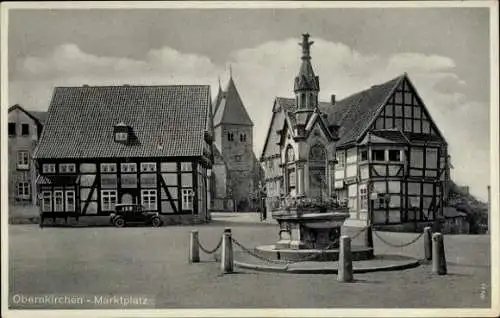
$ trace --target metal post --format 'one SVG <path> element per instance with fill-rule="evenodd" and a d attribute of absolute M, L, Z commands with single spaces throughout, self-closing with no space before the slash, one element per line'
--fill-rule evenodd
<path fill-rule="evenodd" d="M 432 237 L 433 244 L 432 249 L 432 273 L 440 275 L 447 275 L 447 270 L 445 253 L 444 246 L 443 237 L 441 233 L 435 233 Z"/>
<path fill-rule="evenodd" d="M 221 265 L 221 269 L 224 274 L 233 272 L 233 251 L 232 247 L 231 230 L 230 228 L 225 228 L 223 235 L 222 250 Z"/>
<path fill-rule="evenodd" d="M 199 238 L 198 234 L 198 230 L 192 230 L 190 234 L 190 245 L 189 262 L 192 263 L 197 263 L 200 261 L 199 244 L 198 238 Z"/>
<path fill-rule="evenodd" d="M 364 236 L 365 240 L 365 246 L 372 248 L 374 247 L 373 243 L 372 224 L 372 216 L 374 209 L 374 202 L 376 201 L 370 199 L 370 208 L 368 211 L 367 219 L 368 221 L 368 227 L 365 232 Z"/>
<path fill-rule="evenodd" d="M 425 227 L 424 230 L 424 246 L 425 256 L 425 260 L 429 261 L 432 260 L 432 232 L 431 227 Z"/>
<path fill-rule="evenodd" d="M 341 236 L 340 241 L 340 248 L 338 268 L 338 273 L 337 280 L 343 282 L 351 282 L 353 279 L 353 268 L 352 264 L 351 245 L 351 238 L 348 236 Z"/>

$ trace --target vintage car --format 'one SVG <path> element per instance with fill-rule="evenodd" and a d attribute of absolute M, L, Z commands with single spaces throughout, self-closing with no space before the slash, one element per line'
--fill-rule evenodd
<path fill-rule="evenodd" d="M 141 223 L 151 225 L 154 227 L 158 227 L 162 225 L 162 221 L 157 212 L 146 211 L 142 205 L 138 204 L 115 204 L 115 210 L 110 216 L 110 222 L 116 227 L 123 227 L 129 223 Z"/>

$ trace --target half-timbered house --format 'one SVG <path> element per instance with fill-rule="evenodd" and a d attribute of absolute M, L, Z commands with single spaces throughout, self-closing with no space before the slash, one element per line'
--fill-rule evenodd
<path fill-rule="evenodd" d="M 158 212 L 166 218 L 176 221 L 209 219 L 210 185 L 208 179 L 212 163 L 211 110 L 210 86 L 193 85 L 165 86 L 86 86 L 80 87 L 56 87 L 49 107 L 46 125 L 34 155 L 40 175 L 37 181 L 38 198 L 42 217 L 48 218 L 75 216 L 108 215 L 117 203 L 140 203 L 148 210 Z"/>
<path fill-rule="evenodd" d="M 337 101 L 335 95 L 331 95 L 331 102 L 318 102 L 319 78 L 314 73 L 310 60 L 309 49 L 312 42 L 308 42 L 309 35 L 305 34 L 302 45 L 303 49 L 302 64 L 295 80 L 295 98 L 277 97 L 274 102 L 271 121 L 260 159 L 265 172 L 267 196 L 267 208 L 272 209 L 277 207 L 281 197 L 301 195 L 311 196 L 315 193 L 302 193 L 296 190 L 316 180 L 323 196 L 333 197 L 350 208 L 350 217 L 346 223 L 362 226 L 368 222 L 378 225 L 398 225 L 433 220 L 443 215 L 443 207 L 446 200 L 449 175 L 447 143 L 409 77 L 406 73 L 383 83 Z M 328 156 L 315 154 L 316 144 L 323 149 L 331 149 L 322 153 L 335 152 L 334 159 Z M 318 166 L 323 176 L 315 178 L 313 166 Z M 300 151 L 298 145 L 305 142 L 309 145 Z M 304 170 L 301 165 L 310 168 Z"/>

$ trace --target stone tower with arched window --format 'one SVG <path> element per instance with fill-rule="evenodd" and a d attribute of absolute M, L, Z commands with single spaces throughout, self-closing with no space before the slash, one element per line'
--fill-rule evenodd
<path fill-rule="evenodd" d="M 226 198 L 223 199 L 224 203 L 219 209 L 228 210 L 236 210 L 238 211 L 255 209 L 252 195 L 258 186 L 260 166 L 253 151 L 253 122 L 248 114 L 237 89 L 231 73 L 231 71 L 229 81 L 225 90 L 220 87 L 214 104 L 214 113 L 213 117 L 215 141 L 215 145 L 218 149 L 227 169 L 226 186 Z"/>

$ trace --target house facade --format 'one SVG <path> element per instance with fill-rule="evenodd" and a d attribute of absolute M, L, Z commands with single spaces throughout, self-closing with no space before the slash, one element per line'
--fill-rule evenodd
<path fill-rule="evenodd" d="M 392 80 L 351 96 L 334 105 L 332 114 L 339 128 L 340 139 L 337 144 L 337 168 L 335 174 L 335 187 L 337 198 L 349 205 L 352 220 L 366 220 L 370 215 L 374 224 L 396 224 L 410 222 L 431 221 L 443 216 L 443 208 L 446 197 L 449 177 L 447 144 L 406 73 Z"/>
<path fill-rule="evenodd" d="M 224 90 L 220 87 L 214 102 L 213 123 L 214 144 L 217 160 L 214 169 L 214 188 L 218 190 L 214 192 L 213 205 L 213 210 L 240 211 L 255 210 L 259 204 L 255 197 L 261 175 L 260 164 L 253 151 L 253 122 L 247 112 L 231 74 L 227 86 Z"/>
<path fill-rule="evenodd" d="M 319 199 L 332 198 L 349 207 L 350 217 L 345 223 L 362 226 L 368 222 L 378 225 L 393 225 L 411 222 L 430 221 L 442 216 L 443 204 L 446 200 L 449 175 L 447 144 L 425 105 L 406 73 L 393 79 L 337 101 L 334 94 L 329 102 L 318 102 L 319 77 L 315 75 L 311 62 L 309 34 L 304 34 L 302 44 L 302 62 L 294 84 L 295 98 L 277 97 L 274 102 L 272 118 L 260 160 L 265 172 L 268 209 L 277 208 L 283 196 L 306 196 Z M 309 189 L 309 193 L 302 192 L 304 188 Z"/>
<path fill-rule="evenodd" d="M 9 204 L 34 204 L 36 201 L 36 188 L 35 184 L 36 176 L 36 170 L 32 160 L 33 152 L 41 135 L 46 116 L 46 112 L 29 111 L 16 104 L 8 109 L 8 154 L 9 158 L 8 162 L 9 168 Z"/>
<path fill-rule="evenodd" d="M 210 191 L 209 173 L 212 167 L 211 102 L 209 86 L 182 85 L 178 86 L 106 86 L 56 87 L 49 109 L 49 116 L 43 133 L 34 155 L 40 176 L 37 180 L 37 190 L 42 218 L 50 218 L 74 216 L 110 215 L 116 203 L 141 203 L 148 211 L 156 211 L 173 222 L 182 221 L 205 221 L 209 219 Z"/>

